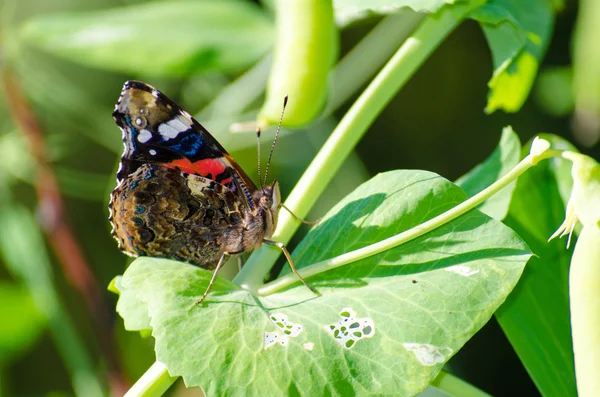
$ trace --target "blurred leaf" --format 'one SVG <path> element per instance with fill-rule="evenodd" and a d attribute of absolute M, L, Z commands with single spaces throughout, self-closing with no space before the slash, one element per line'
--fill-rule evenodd
<path fill-rule="evenodd" d="M 35 177 L 34 162 L 22 136 L 14 132 L 10 133 L 0 137 L 0 156 L 3 160 L 0 163 L 0 168 L 7 172 L 6 174 L 30 184 L 35 183 Z M 90 200 L 102 200 L 106 194 L 107 176 L 82 171 L 56 165 L 54 169 L 62 193 L 67 196 Z"/>
<path fill-rule="evenodd" d="M 428 234 L 388 251 L 339 268 L 326 270 L 307 279 L 323 296 L 315 297 L 301 284 L 266 297 L 256 297 L 219 277 L 203 307 L 193 305 L 204 291 L 212 273 L 183 263 L 153 258 L 141 258 L 133 262 L 122 277 L 122 299 L 130 299 L 123 317 L 149 315 L 156 343 L 157 360 L 164 362 L 172 376 L 183 376 L 187 386 L 202 386 L 207 395 L 243 393 L 248 396 L 269 394 L 346 395 L 361 393 L 412 395 L 424 389 L 440 370 L 442 365 L 476 332 L 485 324 L 516 283 L 530 254 L 526 246 L 512 230 L 475 209 Z M 338 204 L 307 236 L 295 252 L 296 263 L 301 267 L 376 242 L 410 228 L 445 211 L 466 198 L 461 189 L 433 173 L 422 171 L 396 171 L 379 175 L 361 186 Z M 344 318 L 356 333 L 344 340 Z M 335 338 L 331 329 L 337 327 L 340 332 Z"/>
<path fill-rule="evenodd" d="M 9 176 L 20 179 L 29 183 L 33 180 L 35 173 L 33 160 L 23 137 L 16 131 L 12 131 L 8 133 L 0 136 L 0 157 L 3 161 L 0 161 L 0 168 Z"/>
<path fill-rule="evenodd" d="M 597 34 L 600 15 L 600 3 L 595 0 L 581 0 L 579 13 L 574 38 L 574 60 L 573 64 L 574 84 L 577 106 L 600 112 L 600 53 L 598 50 Z"/>
<path fill-rule="evenodd" d="M 52 269 L 41 231 L 32 214 L 23 205 L 3 203 L 0 207 L 0 223 L 4 229 L 0 236 L 0 252 L 9 271 L 16 278 L 21 279 L 30 292 L 36 307 L 49 321 L 49 327 L 58 351 L 69 373 L 75 394 L 89 396 L 101 396 L 105 394 L 94 369 L 93 361 L 89 355 L 73 324 L 71 319 L 65 311 L 56 292 L 52 280 Z"/>
<path fill-rule="evenodd" d="M 14 283 L 0 282 L 0 316 L 2 325 L 0 327 L 0 365 L 6 363 L 6 360 L 31 346 L 45 328 L 46 319 L 40 313 L 37 309 L 29 292 L 23 287 Z"/>
<path fill-rule="evenodd" d="M 565 1 L 567 0 L 549 0 L 549 1 L 552 5 L 555 11 L 559 12 L 560 11 L 564 10 L 565 6 Z"/>
<path fill-rule="evenodd" d="M 404 8 L 409 8 L 415 11 L 420 12 L 434 13 L 438 11 L 445 5 L 452 5 L 456 3 L 465 3 L 474 2 L 471 0 L 333 0 L 336 23 L 340 26 L 345 26 L 351 23 L 377 15 L 385 15 L 397 13 Z"/>
<path fill-rule="evenodd" d="M 552 6 L 548 0 L 533 0 L 525 2 L 518 0 L 490 0 L 470 16 L 480 23 L 492 52 L 494 71 L 492 79 L 488 83 L 490 90 L 486 112 L 491 113 L 498 109 L 502 109 L 507 112 L 515 112 L 520 109 L 527 97 L 534 81 L 539 64 L 544 55 L 550 39 L 554 22 L 554 16 Z"/>
<path fill-rule="evenodd" d="M 595 145 L 600 139 L 600 51 L 598 51 L 598 23 L 600 19 L 600 3 L 596 0 L 580 0 L 577 21 L 573 38 L 573 89 L 576 111 L 573 122 L 573 132 L 580 143 L 589 147 Z"/>
<path fill-rule="evenodd" d="M 245 1 L 232 0 L 210 1 L 195 1 L 152 2 L 106 10 L 82 13 L 61 13 L 35 16 L 25 23 L 21 31 L 23 39 L 53 54 L 89 66 L 138 75 L 167 76 L 185 76 L 208 70 L 237 71 L 255 62 L 271 47 L 273 40 L 271 20 L 257 6 Z"/>
<path fill-rule="evenodd" d="M 571 67 L 547 67 L 540 72 L 535 88 L 535 97 L 539 106 L 546 112 L 554 117 L 564 117 L 573 112 L 574 107 L 573 84 L 573 72 Z"/>
<path fill-rule="evenodd" d="M 0 234 L 0 252 L 9 271 L 16 278 L 22 279 L 32 293 L 37 305 L 43 305 L 53 311 L 54 293 L 52 286 L 52 270 L 48 254 L 40 228 L 33 216 L 25 207 L 19 204 L 9 205 L 0 205 L 0 223 L 5 231 Z"/>
<path fill-rule="evenodd" d="M 566 200 L 569 196 L 571 181 L 571 163 L 558 157 L 542 162 L 525 173 L 518 180 L 506 221 L 528 244 L 536 256 L 531 258 L 517 287 L 496 314 L 499 323 L 542 395 L 549 396 L 576 396 L 569 316 L 568 271 L 572 251 L 565 248 L 567 242 L 560 240 L 546 241 L 564 220 Z M 554 149 L 565 150 L 575 150 L 571 144 L 559 137 L 543 133 L 541 137 L 551 142 Z M 528 154 L 530 144 L 524 146 L 522 156 Z"/>
<path fill-rule="evenodd" d="M 471 197 L 480 192 L 489 186 L 507 173 L 518 164 L 520 159 L 521 145 L 518 137 L 511 127 L 504 127 L 501 139 L 498 146 L 490 156 L 486 160 L 458 179 L 455 183 L 458 185 Z M 516 182 L 512 182 L 478 207 L 480 211 L 498 220 L 503 220 L 507 213 Z"/>
<path fill-rule="evenodd" d="M 109 181 L 114 181 L 114 177 L 82 171 L 67 167 L 55 166 L 54 170 L 62 193 L 67 196 L 83 199 L 97 201 L 101 201 L 105 199 L 106 191 L 106 187 Z"/>
<path fill-rule="evenodd" d="M 90 92 L 89 88 L 70 76 L 65 65 L 53 65 L 59 61 L 50 57 L 38 53 L 37 57 L 26 55 L 19 58 L 15 67 L 18 74 L 18 78 L 32 105 L 38 118 L 47 134 L 60 134 L 64 131 L 73 142 L 79 141 L 73 138 L 73 134 L 84 136 L 115 153 L 121 153 L 123 148 L 119 132 L 111 116 L 112 109 L 118 97 L 119 88 L 115 87 L 115 93 L 109 104 L 97 98 L 97 92 Z M 49 147 L 49 155 L 65 150 Z M 101 80 L 94 84 L 100 84 L 103 88 L 109 84 Z M 37 67 L 40 64 L 44 64 L 44 68 Z"/>

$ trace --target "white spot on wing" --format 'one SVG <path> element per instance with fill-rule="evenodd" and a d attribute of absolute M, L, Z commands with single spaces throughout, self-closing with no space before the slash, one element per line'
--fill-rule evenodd
<path fill-rule="evenodd" d="M 453 351 L 448 347 L 440 347 L 429 344 L 411 343 L 403 343 L 403 345 L 407 350 L 412 351 L 419 363 L 425 366 L 432 366 L 437 364 L 444 363 L 449 357 Z"/>
<path fill-rule="evenodd" d="M 175 138 L 179 135 L 179 133 L 187 130 L 190 128 L 190 124 L 185 122 L 181 115 L 179 115 L 165 123 L 160 124 L 158 128 L 159 133 L 167 140 Z"/>
<path fill-rule="evenodd" d="M 151 150 L 150 148 L 149 153 L 154 156 L 155 155 L 157 154 L 156 150 L 152 149 Z"/>
<path fill-rule="evenodd" d="M 148 142 L 152 137 L 152 133 L 148 130 L 146 129 L 142 129 L 139 134 L 138 133 L 137 139 L 139 142 L 144 143 Z"/>
<path fill-rule="evenodd" d="M 122 129 L 123 135 L 122 135 L 124 147 L 124 152 L 122 156 L 122 158 L 128 158 L 134 153 L 135 149 L 133 143 L 131 139 L 129 139 L 130 135 L 130 133 L 129 129 L 120 128 Z M 121 163 L 120 166 L 122 165 Z"/>

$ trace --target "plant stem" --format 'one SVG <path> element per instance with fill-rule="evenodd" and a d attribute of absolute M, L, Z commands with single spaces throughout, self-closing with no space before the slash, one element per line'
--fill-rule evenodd
<path fill-rule="evenodd" d="M 332 73 L 330 87 L 330 95 L 327 104 L 320 117 L 328 117 L 345 102 L 376 73 L 402 44 L 422 21 L 426 15 L 409 10 L 405 10 L 398 13 L 387 16 L 380 22 L 347 53 L 338 63 Z M 370 60 L 365 63 L 365 59 Z"/>
<path fill-rule="evenodd" d="M 480 390 L 472 385 L 449 373 L 444 371 L 441 371 L 432 382 L 431 386 L 445 393 L 450 396 L 463 397 L 490 397 L 490 395 Z"/>
<path fill-rule="evenodd" d="M 434 17 L 428 16 L 416 30 L 403 44 L 347 112 L 301 178 L 284 204 L 300 218 L 304 218 L 368 128 L 397 92 L 409 79 L 417 69 L 442 41 L 462 20 L 474 7 L 455 7 L 447 8 Z M 251 291 L 256 292 L 266 274 L 280 254 L 279 250 L 264 246 L 254 252 L 234 280 L 235 283 Z M 285 211 L 281 211 L 279 217 L 278 227 L 271 239 L 286 244 L 300 225 Z"/>
<path fill-rule="evenodd" d="M 545 158 L 560 156 L 561 152 L 553 150 L 548 150 L 543 153 L 536 155 L 531 154 L 526 157 L 514 168 L 487 188 L 453 208 L 417 226 L 398 234 L 370 245 L 306 267 L 299 270 L 300 275 L 304 278 L 366 258 L 398 246 L 423 235 L 445 224 L 475 208 L 516 179 L 524 172 Z M 297 277 L 290 273 L 266 284 L 258 290 L 259 295 L 267 295 L 282 289 L 298 281 Z"/>
<path fill-rule="evenodd" d="M 156 361 L 138 380 L 124 396 L 125 397 L 157 397 L 163 395 L 168 389 L 178 378 L 170 376 L 166 367 L 162 362 Z"/>
<path fill-rule="evenodd" d="M 270 54 L 263 57 L 260 61 L 238 78 L 230 83 L 224 88 L 220 92 L 202 111 L 196 114 L 195 118 L 199 120 L 207 120 L 226 117 L 237 116 L 245 110 L 249 105 L 263 94 L 272 60 L 272 55 Z"/>

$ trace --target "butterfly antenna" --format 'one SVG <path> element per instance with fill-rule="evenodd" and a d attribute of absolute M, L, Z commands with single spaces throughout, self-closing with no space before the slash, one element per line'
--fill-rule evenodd
<path fill-rule="evenodd" d="M 256 127 L 257 143 L 257 151 L 258 165 L 257 163 L 258 178 L 259 182 L 261 185 L 260 187 L 262 188 L 261 169 L 261 164 L 260 145 L 260 136 L 261 132 L 260 127 Z"/>
<path fill-rule="evenodd" d="M 267 164 L 265 171 L 264 184 L 265 186 L 267 183 L 267 178 L 271 160 L 276 143 L 278 136 L 280 132 L 284 113 L 287 103 L 288 99 L 288 95 L 287 94 L 284 98 L 282 110 L 279 123 L 273 143 L 270 152 Z"/>

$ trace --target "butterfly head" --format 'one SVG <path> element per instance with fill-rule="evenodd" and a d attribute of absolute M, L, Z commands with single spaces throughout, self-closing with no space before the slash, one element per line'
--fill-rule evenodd
<path fill-rule="evenodd" d="M 264 238 L 268 238 L 271 237 L 277 224 L 279 210 L 281 203 L 281 197 L 279 185 L 277 180 L 274 180 L 272 184 L 263 187 L 255 192 L 259 210 L 262 214 L 264 221 Z"/>

